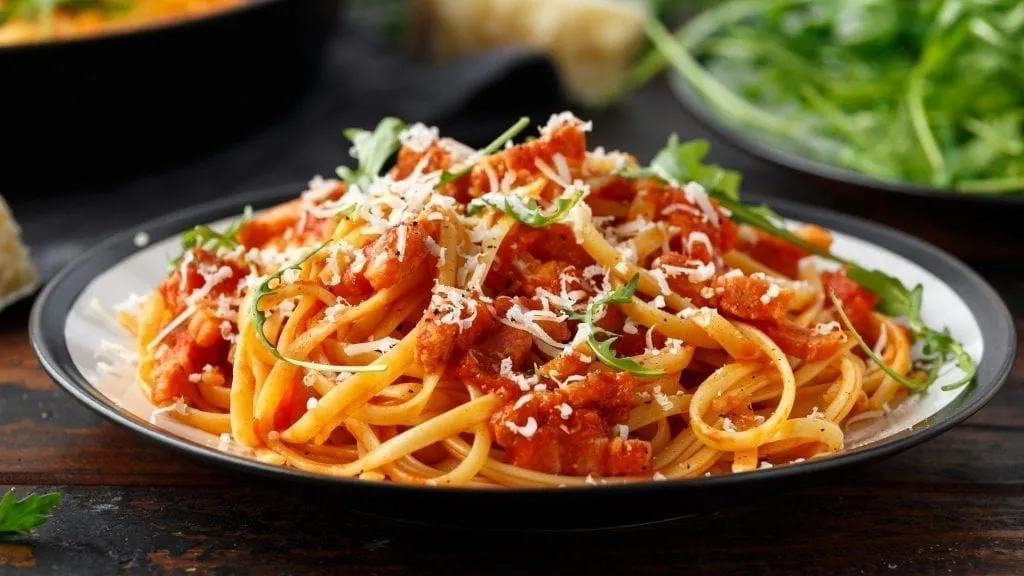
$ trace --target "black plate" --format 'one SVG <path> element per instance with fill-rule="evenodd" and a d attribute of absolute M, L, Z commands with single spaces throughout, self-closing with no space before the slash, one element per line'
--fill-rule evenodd
<path fill-rule="evenodd" d="M 126 178 L 211 150 L 281 116 L 314 80 L 324 44 L 337 27 L 338 0 L 249 0 L 245 4 L 199 17 L 91 36 L 0 47 L 0 110 L 3 114 L 0 157 L 7 159 L 0 174 L 0 188 L 6 196 L 58 192 L 67 187 Z"/>
<path fill-rule="evenodd" d="M 324 490 L 324 501 L 383 516 L 436 524 L 486 526 L 503 528 L 558 529 L 629 525 L 678 517 L 729 506 L 743 499 L 786 490 L 844 466 L 891 455 L 940 434 L 979 410 L 996 392 L 1008 376 L 1016 348 L 1016 335 L 1009 311 L 992 288 L 967 266 L 945 253 L 907 235 L 864 221 L 827 211 L 785 202 L 773 202 L 774 208 L 787 217 L 816 223 L 872 242 L 912 260 L 949 285 L 966 302 L 984 332 L 984 350 L 976 382 L 923 425 L 884 442 L 828 458 L 751 473 L 675 481 L 558 489 L 474 489 L 406 486 L 321 476 L 288 468 L 259 463 L 182 440 L 122 410 L 91 386 L 72 362 L 64 337 L 66 319 L 77 297 L 94 278 L 138 250 L 132 240 L 137 230 L 146 230 L 154 242 L 175 235 L 190 226 L 236 215 L 244 204 L 265 207 L 296 196 L 303 186 L 290 184 L 191 208 L 121 233 L 95 247 L 65 269 L 44 289 L 31 312 L 29 335 L 42 367 L 69 393 L 102 416 L 145 437 L 211 463 L 285 480 L 303 481 Z"/>
<path fill-rule="evenodd" d="M 788 170 L 809 180 L 811 184 L 832 190 L 860 200 L 864 200 L 864 193 L 894 193 L 932 200 L 981 205 L 1024 206 L 1024 194 L 965 194 L 954 190 L 909 183 L 880 179 L 840 167 L 827 164 L 799 155 L 747 135 L 724 120 L 711 109 L 690 82 L 674 71 L 669 73 L 669 84 L 686 110 L 703 125 L 736 147 L 754 156 Z"/>

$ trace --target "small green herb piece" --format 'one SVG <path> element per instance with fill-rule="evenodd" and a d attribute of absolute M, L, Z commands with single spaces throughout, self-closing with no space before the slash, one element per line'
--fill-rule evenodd
<path fill-rule="evenodd" d="M 921 391 L 927 388 L 928 382 L 915 381 L 904 377 L 897 372 L 891 367 L 887 365 L 881 357 L 875 353 L 871 347 L 866 343 L 856 330 L 845 312 L 841 302 L 833 291 L 829 291 L 829 297 L 834 305 L 842 323 L 849 333 L 851 333 L 859 346 L 870 359 L 884 372 L 891 378 L 911 390 L 917 391 Z"/>
<path fill-rule="evenodd" d="M 266 313 L 259 308 L 259 303 L 262 298 L 274 292 L 270 285 L 275 280 L 279 281 L 287 270 L 300 269 L 302 265 L 333 241 L 329 240 L 314 249 L 299 261 L 283 268 L 265 279 L 257 288 L 252 299 L 251 311 L 255 325 L 257 335 L 263 345 L 277 358 L 297 366 L 315 370 L 334 372 L 378 372 L 386 370 L 386 366 L 382 365 L 351 366 L 347 365 L 327 365 L 293 358 L 283 355 L 274 344 L 270 342 L 265 333 L 264 328 L 267 318 Z"/>
<path fill-rule="evenodd" d="M 735 200 L 739 200 L 739 190 L 742 178 L 739 172 L 725 169 L 717 165 L 705 164 L 704 159 L 711 148 L 707 140 L 696 140 L 680 143 L 677 135 L 672 133 L 666 146 L 659 151 L 652 161 L 649 169 L 664 180 L 673 179 L 682 184 L 693 181 L 699 183 L 707 190 L 713 190 Z"/>
<path fill-rule="evenodd" d="M 0 534 L 7 533 L 28 531 L 46 522 L 52 509 L 60 503 L 62 494 L 55 492 L 48 493 L 42 495 L 32 494 L 16 501 L 13 487 L 0 500 Z"/>
<path fill-rule="evenodd" d="M 604 340 L 598 340 L 593 332 L 588 338 L 588 343 L 594 352 L 595 356 L 603 363 L 608 366 L 618 370 L 628 372 L 638 376 L 649 377 L 658 376 L 664 374 L 663 371 L 648 368 L 635 361 L 628 357 L 619 357 L 610 346 L 620 337 L 616 335 L 611 336 Z M 609 332 L 600 329 L 596 329 L 598 333 L 605 334 Z"/>
<path fill-rule="evenodd" d="M 547 212 L 539 206 L 535 198 L 527 198 L 524 204 L 523 198 L 511 194 L 507 195 L 491 192 L 471 201 L 467 209 L 467 214 L 472 216 L 487 206 L 510 215 L 518 221 L 535 228 L 544 227 L 563 219 L 584 196 L 584 189 L 569 190 L 554 201 L 554 211 Z"/>
<path fill-rule="evenodd" d="M 231 223 L 223 232 L 217 231 L 207 225 L 198 225 L 183 234 L 181 241 L 182 252 L 171 263 L 172 268 L 178 264 L 189 250 L 200 249 L 216 252 L 222 248 L 229 250 L 239 246 L 237 236 L 243 226 L 252 218 L 253 210 L 250 205 L 246 205 L 240 218 Z"/>
<path fill-rule="evenodd" d="M 624 285 L 601 297 L 593 299 L 589 304 L 586 311 L 582 313 L 567 309 L 563 312 L 571 319 L 578 320 L 589 326 L 588 344 L 601 362 L 610 367 L 637 375 L 648 377 L 662 375 L 664 371 L 647 368 L 628 357 L 619 357 L 611 347 L 620 336 L 611 332 L 595 326 L 596 319 L 604 307 L 610 304 L 623 304 L 630 303 L 638 285 L 640 274 L 636 274 Z M 610 336 L 604 340 L 600 340 L 596 337 L 600 334 Z"/>
<path fill-rule="evenodd" d="M 386 162 L 400 147 L 399 134 L 405 129 L 406 125 L 402 120 L 392 117 L 385 117 L 380 121 L 375 129 L 371 132 L 365 130 L 353 128 L 345 130 L 344 134 L 353 144 L 357 166 L 354 170 L 346 166 L 341 166 L 336 169 L 338 176 L 344 180 L 350 187 L 354 187 L 364 193 L 368 191 L 372 183 L 380 174 Z"/>
<path fill-rule="evenodd" d="M 496 152 L 507 142 L 511 140 L 529 125 L 530 119 L 527 117 L 521 117 L 518 121 L 475 155 L 477 159 L 487 156 Z M 475 162 L 475 160 L 452 171 L 443 171 L 438 185 L 443 185 L 451 182 L 469 173 Z"/>

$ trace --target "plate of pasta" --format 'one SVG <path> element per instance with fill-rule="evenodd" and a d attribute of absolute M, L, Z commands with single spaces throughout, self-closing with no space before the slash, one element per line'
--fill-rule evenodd
<path fill-rule="evenodd" d="M 772 208 L 739 200 L 740 174 L 706 162 L 707 143 L 670 140 L 648 165 L 627 153 L 587 148 L 588 121 L 557 113 L 531 137 L 516 140 L 530 122 L 524 118 L 479 151 L 439 135 L 436 128 L 385 117 L 373 130 L 349 129 L 354 165 L 339 168 L 336 178 L 316 177 L 305 186 L 285 186 L 192 208 L 115 236 L 63 271 L 38 298 L 31 320 L 32 341 L 44 368 L 73 395 L 120 425 L 213 462 L 354 491 L 346 506 L 418 519 L 500 517 L 506 525 L 522 506 L 586 507 L 601 492 L 606 524 L 648 520 L 694 511 L 756 486 L 784 486 L 789 478 L 895 452 L 938 434 L 975 412 L 993 395 L 1009 372 L 1017 337 L 1005 305 L 984 281 L 956 259 L 905 234 L 822 210 L 775 201 Z"/>

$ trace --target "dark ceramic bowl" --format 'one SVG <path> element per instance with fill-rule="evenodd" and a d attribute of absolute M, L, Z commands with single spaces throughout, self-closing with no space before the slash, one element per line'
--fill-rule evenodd
<path fill-rule="evenodd" d="M 0 189 L 6 196 L 53 191 L 128 178 L 216 148 L 278 117 L 302 94 L 315 77 L 324 45 L 336 28 L 340 0 L 250 0 L 245 4 L 201 17 L 92 36 L 0 47 L 0 159 Z"/>
<path fill-rule="evenodd" d="M 977 208 L 1012 205 L 1024 207 L 1024 189 L 1017 193 L 989 194 L 966 194 L 953 190 L 911 183 L 880 179 L 850 170 L 821 162 L 789 151 L 753 137 L 724 119 L 711 108 L 691 83 L 678 74 L 670 72 L 669 83 L 684 108 L 705 127 L 733 146 L 806 180 L 810 187 L 825 189 L 849 198 L 862 200 L 866 197 L 875 197 L 891 194 L 898 194 L 910 199 L 919 199 L 964 205 L 970 204 Z"/>

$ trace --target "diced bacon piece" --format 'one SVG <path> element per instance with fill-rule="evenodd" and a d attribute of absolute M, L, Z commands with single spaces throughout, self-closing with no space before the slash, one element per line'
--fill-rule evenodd
<path fill-rule="evenodd" d="M 795 295 L 792 289 L 775 285 L 766 279 L 747 276 L 719 276 L 714 282 L 718 309 L 724 314 L 746 320 L 765 320 L 782 321 Z"/>
<path fill-rule="evenodd" d="M 229 344 L 219 337 L 219 330 L 216 339 L 212 339 L 209 346 L 201 346 L 190 329 L 178 329 L 167 336 L 163 343 L 166 347 L 161 353 L 159 362 L 154 362 L 151 374 L 152 387 L 150 400 L 157 405 L 163 405 L 181 396 L 189 398 L 194 394 L 195 388 L 189 380 L 190 375 L 201 372 L 204 366 L 211 365 L 223 374 L 230 374 L 230 369 L 226 364 L 228 354 Z"/>
<path fill-rule="evenodd" d="M 649 443 L 634 439 L 608 438 L 610 426 L 627 421 L 632 399 L 633 379 L 628 373 L 597 372 L 589 374 L 584 380 L 573 382 L 560 389 L 532 393 L 528 401 L 505 405 L 492 416 L 491 425 L 497 443 L 506 449 L 513 464 L 550 473 L 576 475 L 596 474 L 604 476 L 649 474 L 651 451 Z M 531 419 L 537 423 L 537 430 L 528 436 L 522 435 L 519 425 Z M 571 411 L 566 411 L 563 405 L 571 406 Z"/>
<path fill-rule="evenodd" d="M 483 339 L 467 350 L 456 352 L 453 358 L 456 375 L 465 382 L 478 386 L 485 392 L 495 392 L 507 397 L 514 397 L 520 393 L 519 386 L 510 379 L 501 375 L 501 364 L 506 358 L 510 359 L 512 369 L 519 369 L 533 345 L 533 337 L 527 332 L 502 324 L 496 324 Z"/>
<path fill-rule="evenodd" d="M 754 230 L 756 242 L 741 237 L 735 249 L 745 253 L 758 262 L 790 278 L 797 278 L 799 273 L 799 261 L 808 255 L 807 251 L 783 239 L 760 230 Z M 823 249 L 829 249 L 832 241 L 831 235 L 827 230 L 815 225 L 803 225 L 792 231 L 795 235 Z"/>
<path fill-rule="evenodd" d="M 419 333 L 414 354 L 416 361 L 428 370 L 435 368 L 445 363 L 456 349 L 467 350 L 486 333 L 492 330 L 495 325 L 495 320 L 488 307 L 479 301 L 476 307 L 476 315 L 469 328 L 460 332 L 458 324 L 439 322 L 439 312 L 428 308 L 426 314 L 427 327 Z"/>
<path fill-rule="evenodd" d="M 779 323 L 763 322 L 752 322 L 756 327 L 760 329 L 770 338 L 774 341 L 785 354 L 799 358 L 808 362 L 812 362 L 826 358 L 836 353 L 845 340 L 845 334 L 841 331 L 834 331 L 827 334 L 821 334 L 813 329 L 805 328 L 789 321 Z"/>
<path fill-rule="evenodd" d="M 425 151 L 419 152 L 405 145 L 399 150 L 395 166 L 391 171 L 391 175 L 396 181 L 409 177 L 419 166 L 421 174 L 427 174 L 453 167 L 452 154 L 438 141 L 434 141 Z M 471 199 L 468 191 L 471 181 L 467 178 L 459 178 L 451 182 L 438 187 L 439 191 L 463 203 L 468 203 Z"/>
<path fill-rule="evenodd" d="M 471 194 L 477 196 L 491 189 L 492 172 L 499 182 L 504 180 L 507 172 L 514 174 L 513 185 L 523 185 L 542 174 L 536 163 L 542 162 L 552 169 L 557 171 L 555 159 L 556 155 L 561 155 L 573 176 L 577 175 L 584 160 L 586 148 L 586 139 L 578 125 L 566 123 L 560 126 L 547 135 L 535 140 L 515 145 L 489 157 L 486 168 L 481 162 L 474 166 L 470 173 L 471 187 Z M 544 189 L 543 197 L 550 199 L 561 192 L 561 186 L 554 184 Z"/>
<path fill-rule="evenodd" d="M 834 292 L 837 298 L 842 302 L 843 308 L 857 332 L 868 341 L 872 342 L 878 337 L 877 328 L 872 319 L 872 313 L 879 300 L 877 296 L 860 285 L 846 275 L 845 271 L 841 270 L 837 272 L 830 272 L 826 271 L 821 273 L 824 290 Z M 831 304 L 831 300 L 826 300 L 826 304 Z"/>
<path fill-rule="evenodd" d="M 425 243 L 425 232 L 414 222 L 409 224 L 403 224 L 389 229 L 365 250 L 366 264 L 363 274 L 374 290 L 381 290 L 395 285 L 401 278 L 412 274 L 425 275 L 434 270 L 436 260 Z M 403 233 L 399 230 L 400 226 L 404 231 L 404 243 L 402 239 Z"/>

